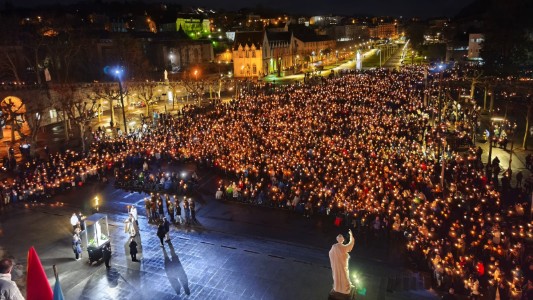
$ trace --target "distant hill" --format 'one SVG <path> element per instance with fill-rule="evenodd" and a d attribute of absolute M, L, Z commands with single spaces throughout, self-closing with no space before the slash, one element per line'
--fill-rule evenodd
<path fill-rule="evenodd" d="M 455 17 L 455 19 L 474 19 L 483 17 L 483 16 L 488 10 L 491 5 L 487 2 L 491 2 L 494 0 L 475 0 L 475 1 L 469 4 L 459 11 L 459 12 Z"/>

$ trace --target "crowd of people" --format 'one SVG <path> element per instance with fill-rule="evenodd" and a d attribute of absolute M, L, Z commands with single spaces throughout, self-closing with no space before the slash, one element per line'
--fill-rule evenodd
<path fill-rule="evenodd" d="M 165 173 L 158 170 L 162 161 L 194 161 L 200 166 L 212 168 L 226 175 L 227 181 L 221 181 L 216 197 L 302 211 L 305 216 L 324 215 L 354 226 L 389 231 L 405 240 L 410 256 L 418 266 L 432 269 L 437 287 L 453 289 L 477 299 L 482 293 L 517 299 L 532 289 L 533 260 L 531 255 L 532 225 L 528 215 L 529 203 L 524 193 L 499 189 L 501 183 L 511 174 L 506 172 L 501 180 L 494 164 L 486 166 L 482 163 L 480 149 L 472 148 L 457 152 L 447 141 L 461 139 L 461 145 L 472 146 L 471 137 L 477 124 L 475 108 L 433 105 L 433 93 L 429 93 L 429 106 L 424 99 L 424 67 L 408 67 L 401 71 L 377 70 L 349 73 L 317 82 L 274 87 L 250 84 L 233 102 L 216 104 L 208 108 L 186 108 L 178 118 L 163 117 L 153 126 L 145 126 L 117 138 L 101 136 L 94 142 L 89 153 L 83 156 L 75 152 L 50 155 L 48 159 L 30 161 L 14 182 L 2 187 L 2 193 L 11 197 L 10 201 L 29 200 L 50 196 L 64 189 L 80 185 L 89 177 L 101 178 L 108 174 L 114 174 L 120 187 L 153 192 L 186 195 L 189 187 L 180 174 Z M 146 205 L 149 218 L 158 219 L 166 197 L 156 196 L 149 198 Z M 156 165 L 157 174 L 150 174 L 144 164 Z M 174 203 L 170 202 L 174 217 L 179 197 L 174 196 Z"/>

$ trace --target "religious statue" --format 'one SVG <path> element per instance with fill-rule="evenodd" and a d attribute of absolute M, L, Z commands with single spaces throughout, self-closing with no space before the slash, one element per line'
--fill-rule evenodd
<path fill-rule="evenodd" d="M 329 253 L 330 262 L 332 271 L 333 279 L 333 288 L 330 294 L 340 294 L 348 296 L 351 294 L 351 290 L 353 286 L 350 280 L 348 264 L 350 255 L 348 253 L 352 250 L 354 245 L 354 241 L 353 236 L 351 230 L 349 232 L 349 240 L 347 244 L 343 244 L 345 240 L 343 235 L 339 234 L 336 239 L 337 243 L 333 245 Z"/>
<path fill-rule="evenodd" d="M 168 81 L 168 71 L 166 70 L 164 70 L 164 80 L 167 81 Z"/>

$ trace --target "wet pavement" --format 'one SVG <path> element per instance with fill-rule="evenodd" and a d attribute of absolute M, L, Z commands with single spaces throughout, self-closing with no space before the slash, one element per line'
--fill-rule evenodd
<path fill-rule="evenodd" d="M 170 233 L 171 241 L 162 248 L 156 235 L 157 227 L 147 222 L 142 205 L 145 195 L 116 189 L 110 184 L 91 183 L 56 197 L 44 205 L 12 207 L 0 217 L 2 232 L 0 244 L 24 267 L 28 247 L 35 246 L 52 285 L 54 281 L 52 266 L 56 264 L 66 299 L 326 299 L 332 283 L 328 252 L 338 231 L 328 219 L 314 218 L 310 220 L 282 210 L 216 201 L 212 194 L 213 186 L 219 179 L 218 175 L 206 173 L 193 197 L 197 202 L 197 224 L 193 226 L 173 226 Z M 424 289 L 423 275 L 406 270 L 400 251 L 396 251 L 401 245 L 363 244 L 356 235 L 356 247 L 352 253 L 350 272 L 356 272 L 367 294 L 362 299 L 436 299 L 435 293 Z M 71 248 L 70 215 L 77 210 L 90 214 L 92 201 L 97 193 L 102 201 L 100 211 L 108 215 L 112 249 L 111 268 L 108 272 L 102 262 L 89 265 L 86 251 L 82 260 L 76 262 Z M 140 234 L 137 238 L 140 262 L 132 262 L 129 255 L 128 234 L 124 233 L 125 205 L 138 205 Z M 180 166 L 185 170 L 191 166 Z"/>

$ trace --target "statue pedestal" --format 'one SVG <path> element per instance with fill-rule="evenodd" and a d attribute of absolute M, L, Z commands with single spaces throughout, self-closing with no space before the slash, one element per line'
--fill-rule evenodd
<path fill-rule="evenodd" d="M 328 296 L 328 300 L 350 300 L 355 299 L 356 289 L 352 287 L 350 294 L 345 294 L 337 292 L 332 289 L 329 294 Z"/>

